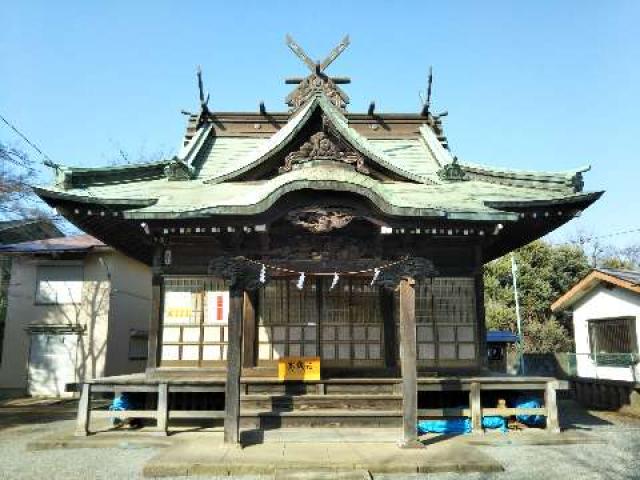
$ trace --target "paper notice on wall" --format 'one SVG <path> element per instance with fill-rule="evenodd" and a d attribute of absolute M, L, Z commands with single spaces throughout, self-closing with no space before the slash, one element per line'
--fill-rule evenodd
<path fill-rule="evenodd" d="M 208 291 L 206 294 L 206 323 L 217 324 L 227 323 L 229 306 L 229 291 Z"/>
<path fill-rule="evenodd" d="M 192 322 L 193 312 L 193 307 L 192 292 L 179 292 L 170 291 L 165 292 L 164 303 L 164 324 L 183 324 Z"/>

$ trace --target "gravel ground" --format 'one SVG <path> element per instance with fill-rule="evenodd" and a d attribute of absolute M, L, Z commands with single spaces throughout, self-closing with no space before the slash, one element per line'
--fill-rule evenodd
<path fill-rule="evenodd" d="M 561 479 L 565 480 L 582 479 L 640 479 L 640 420 L 615 414 L 600 413 L 592 415 L 573 409 L 564 412 L 565 426 L 585 433 L 600 442 L 570 445 L 528 446 L 512 444 L 507 436 L 496 445 L 478 447 L 504 464 L 506 472 L 496 474 L 447 474 L 404 476 L 376 476 L 374 480 L 425 479 L 441 480 L 520 479 Z M 138 448 L 128 443 L 119 448 L 85 449 L 65 449 L 27 452 L 26 444 L 45 435 L 72 428 L 73 422 L 68 414 L 60 414 L 61 420 L 30 418 L 20 425 L 12 416 L 12 422 L 3 422 L 0 415 L 0 479 L 20 480 L 25 479 L 106 479 L 140 479 L 143 465 L 159 451 L 154 448 Z M 243 478 L 247 480 L 258 480 L 256 476 Z M 183 476 L 173 480 L 184 480 Z"/>

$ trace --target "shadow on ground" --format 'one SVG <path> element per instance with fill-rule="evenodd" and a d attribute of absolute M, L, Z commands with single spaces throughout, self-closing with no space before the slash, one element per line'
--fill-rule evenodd
<path fill-rule="evenodd" d="M 573 400 L 563 400 L 558 402 L 560 426 L 562 430 L 576 430 L 589 431 L 593 429 L 593 427 L 612 425 L 613 423 L 593 414 L 583 407 L 577 402 Z"/>
<path fill-rule="evenodd" d="M 77 400 L 71 399 L 49 399 L 45 400 L 31 399 L 20 399 L 18 400 L 5 400 L 0 403 L 0 431 L 20 426 L 38 424 L 44 424 L 56 422 L 63 420 L 68 420 L 76 418 L 77 406 Z"/>

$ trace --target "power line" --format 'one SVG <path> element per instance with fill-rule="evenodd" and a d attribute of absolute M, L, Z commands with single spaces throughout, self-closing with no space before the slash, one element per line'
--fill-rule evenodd
<path fill-rule="evenodd" d="M 595 236 L 588 236 L 582 237 L 586 240 L 592 240 L 596 239 L 605 238 L 633 233 L 640 232 L 640 228 L 636 228 L 634 229 L 607 234 Z"/>
<path fill-rule="evenodd" d="M 11 129 L 19 136 L 31 147 L 42 156 L 46 160 L 42 163 L 46 166 L 57 169 L 58 165 L 32 141 L 16 127 L 12 124 L 0 113 L 0 119 Z"/>

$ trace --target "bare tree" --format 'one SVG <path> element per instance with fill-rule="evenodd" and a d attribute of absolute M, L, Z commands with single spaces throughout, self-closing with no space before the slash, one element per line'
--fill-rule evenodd
<path fill-rule="evenodd" d="M 625 247 L 618 247 L 603 240 L 608 236 L 599 236 L 590 231 L 581 229 L 568 239 L 568 243 L 578 246 L 583 250 L 589 261 L 592 268 L 601 267 L 623 269 L 629 269 L 640 268 L 640 244 L 633 243 Z M 621 233 L 628 234 L 633 233 L 635 230 L 630 230 Z"/>
<path fill-rule="evenodd" d="M 117 153 L 107 155 L 106 158 L 110 166 L 146 163 L 151 163 L 169 159 L 173 157 L 174 153 L 169 149 L 165 147 L 155 148 L 150 149 L 145 142 L 140 144 L 136 151 L 127 150 L 122 144 L 110 138 L 109 142 Z"/>
<path fill-rule="evenodd" d="M 45 212 L 30 186 L 37 174 L 37 170 L 33 162 L 26 153 L 16 147 L 10 146 L 0 141 L 0 218 L 9 219 L 46 216 Z"/>
<path fill-rule="evenodd" d="M 569 243 L 580 247 L 589 260 L 591 267 L 594 268 L 598 266 L 611 248 L 603 242 L 593 232 L 583 229 L 579 229 L 573 236 L 569 237 L 568 242 Z"/>

